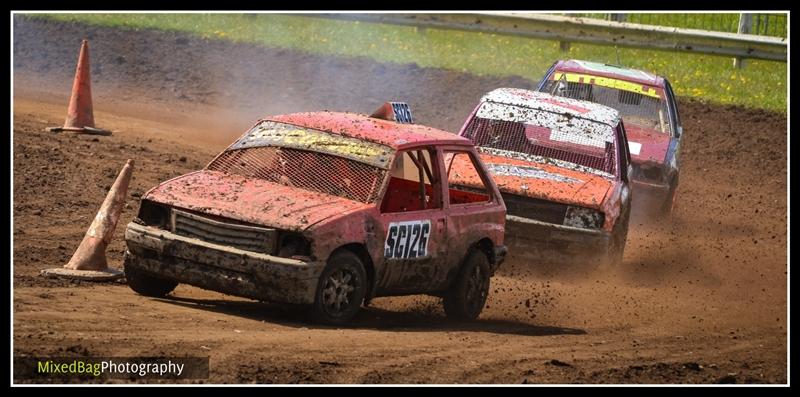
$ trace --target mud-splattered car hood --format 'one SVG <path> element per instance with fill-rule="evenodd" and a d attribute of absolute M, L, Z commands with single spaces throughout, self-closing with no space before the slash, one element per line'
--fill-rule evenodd
<path fill-rule="evenodd" d="M 146 194 L 145 199 L 170 206 L 260 225 L 295 231 L 302 231 L 326 219 L 356 210 L 369 207 L 366 204 L 334 196 L 286 186 L 258 179 L 206 170 L 192 173 L 173 179 L 158 186 Z"/>
<path fill-rule="evenodd" d="M 661 164 L 665 162 L 666 155 L 671 141 L 669 134 L 662 133 L 655 130 L 641 127 L 637 125 L 629 124 L 625 125 L 632 161 L 636 163 L 649 162 L 655 162 Z"/>
<path fill-rule="evenodd" d="M 591 208 L 599 210 L 608 191 L 612 185 L 612 181 L 604 176 L 572 170 L 554 165 L 511 158 L 482 153 L 481 158 L 497 184 L 501 192 L 539 199 Z"/>

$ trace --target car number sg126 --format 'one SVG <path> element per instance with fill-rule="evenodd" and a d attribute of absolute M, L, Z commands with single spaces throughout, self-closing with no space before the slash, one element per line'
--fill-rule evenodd
<path fill-rule="evenodd" d="M 431 227 L 430 220 L 420 220 L 418 221 L 394 222 L 389 224 L 385 245 L 385 258 L 390 259 L 408 259 L 423 258 L 428 256 L 427 244 L 429 240 Z"/>

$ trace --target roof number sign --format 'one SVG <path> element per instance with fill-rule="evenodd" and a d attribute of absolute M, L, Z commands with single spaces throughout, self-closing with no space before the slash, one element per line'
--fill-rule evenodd
<path fill-rule="evenodd" d="M 393 111 L 395 116 L 395 121 L 399 123 L 407 123 L 412 124 L 413 120 L 409 105 L 404 102 L 390 102 Z"/>

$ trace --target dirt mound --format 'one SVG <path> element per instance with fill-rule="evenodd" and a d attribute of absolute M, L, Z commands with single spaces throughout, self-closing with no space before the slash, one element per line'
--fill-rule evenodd
<path fill-rule="evenodd" d="M 220 382 L 742 382 L 786 382 L 787 123 L 783 114 L 681 101 L 685 137 L 677 211 L 671 221 L 655 224 L 640 219 L 633 222 L 622 267 L 588 272 L 567 267 L 546 267 L 511 256 L 493 280 L 488 305 L 479 323 L 453 323 L 445 320 L 438 299 L 428 297 L 380 298 L 346 330 L 312 326 L 289 310 L 182 286 L 167 301 L 139 297 L 122 285 L 105 286 L 45 280 L 37 275 L 40 269 L 66 264 L 126 158 L 136 159 L 129 202 L 119 223 L 124 226 L 133 216 L 142 193 L 159 182 L 201 167 L 231 140 L 264 114 L 325 109 L 368 112 L 386 100 L 408 100 L 419 122 L 455 131 L 483 93 L 500 86 L 533 87 L 534 82 L 523 78 L 490 78 L 410 65 L 382 65 L 364 58 L 323 57 L 292 51 L 200 39 L 176 33 L 115 30 L 14 17 L 14 216 L 15 354 L 55 354 L 67 346 L 80 346 L 96 354 L 191 354 L 212 356 L 212 380 Z M 111 137 L 72 136 L 42 132 L 43 127 L 62 124 L 81 38 L 90 38 L 97 125 L 118 131 Z M 123 249 L 121 226 L 108 252 L 111 265 L 120 266 Z M 114 296 L 99 305 L 95 296 Z"/>

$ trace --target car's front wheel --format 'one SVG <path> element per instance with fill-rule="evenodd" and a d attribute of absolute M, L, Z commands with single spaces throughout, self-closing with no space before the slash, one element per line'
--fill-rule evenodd
<path fill-rule="evenodd" d="M 628 207 L 623 216 L 616 221 L 618 222 L 612 235 L 609 249 L 605 259 L 605 265 L 614 267 L 622 264 L 629 226 L 630 207 Z"/>
<path fill-rule="evenodd" d="M 126 254 L 124 260 L 124 271 L 126 280 L 129 287 L 134 291 L 142 295 L 152 297 L 161 297 L 165 296 L 174 290 L 179 283 L 177 282 L 155 277 L 131 267 L 129 264 L 133 259 L 130 254 Z"/>
<path fill-rule="evenodd" d="M 465 260 L 458 276 L 443 299 L 444 310 L 447 316 L 459 320 L 471 320 L 477 318 L 485 305 L 488 296 L 490 284 L 490 270 L 489 261 L 485 253 L 478 249 L 472 249 Z"/>
<path fill-rule="evenodd" d="M 662 218 L 669 218 L 674 211 L 675 205 L 675 200 L 677 192 L 678 184 L 678 176 L 675 176 L 671 182 L 669 191 L 660 209 L 659 214 Z"/>
<path fill-rule="evenodd" d="M 359 311 L 367 291 L 366 275 L 363 263 L 359 257 L 350 251 L 341 251 L 336 253 L 331 257 L 320 278 L 315 295 L 315 300 L 312 310 L 312 317 L 314 321 L 327 324 L 338 325 L 346 323 L 352 319 Z"/>

